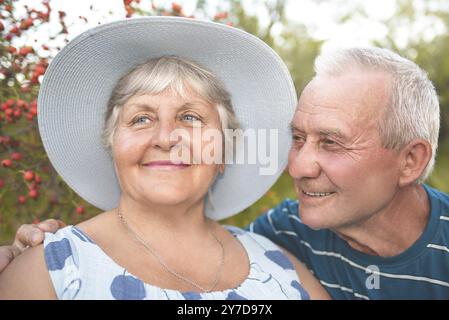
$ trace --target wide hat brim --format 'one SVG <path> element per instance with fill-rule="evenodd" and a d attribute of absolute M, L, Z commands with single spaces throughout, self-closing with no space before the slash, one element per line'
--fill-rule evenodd
<path fill-rule="evenodd" d="M 38 120 L 40 135 L 49 158 L 57 172 L 76 193 L 91 204 L 104 210 L 109 210 L 118 206 L 120 197 L 120 189 L 111 157 L 101 144 L 101 136 L 108 99 L 119 78 L 136 65 L 152 58 L 168 55 L 174 55 L 191 59 L 207 67 L 221 79 L 231 94 L 234 108 L 243 129 L 278 129 L 277 170 L 272 175 L 261 175 L 260 169 L 267 166 L 262 164 L 234 164 L 226 165 L 225 173 L 217 178 L 212 188 L 213 207 L 206 205 L 206 216 L 216 220 L 231 216 L 245 209 L 259 199 L 274 183 L 285 168 L 291 140 L 288 125 L 293 115 L 297 98 L 293 82 L 286 66 L 277 54 L 261 40 L 241 30 L 217 23 L 177 17 L 145 17 L 118 21 L 98 26 L 79 35 L 58 53 L 49 66 L 43 80 L 38 97 Z"/>

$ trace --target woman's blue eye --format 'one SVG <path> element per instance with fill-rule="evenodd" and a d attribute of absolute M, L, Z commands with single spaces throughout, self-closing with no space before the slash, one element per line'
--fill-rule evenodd
<path fill-rule="evenodd" d="M 193 122 L 196 121 L 202 121 L 199 118 L 193 115 L 185 115 L 181 118 L 184 120 Z"/>
<path fill-rule="evenodd" d="M 147 116 L 140 116 L 136 117 L 133 121 L 133 124 L 144 124 L 149 122 L 152 120 Z"/>

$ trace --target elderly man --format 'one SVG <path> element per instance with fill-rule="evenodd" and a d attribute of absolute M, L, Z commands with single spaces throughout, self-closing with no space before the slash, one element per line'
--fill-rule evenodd
<path fill-rule="evenodd" d="M 273 239 L 308 265 L 333 298 L 390 299 L 449 299 L 449 196 L 422 183 L 432 171 L 437 147 L 439 124 L 439 104 L 434 88 L 424 72 L 413 63 L 387 50 L 355 48 L 320 56 L 315 63 L 316 75 L 303 91 L 291 125 L 293 141 L 289 156 L 289 172 L 293 178 L 299 202 L 287 200 L 256 220 L 249 228 Z"/>
<path fill-rule="evenodd" d="M 352 48 L 321 55 L 315 62 L 316 75 L 302 92 L 291 126 L 293 141 L 289 156 L 289 169 L 299 201 L 286 200 L 260 217 L 248 227 L 255 232 L 265 235 L 294 254 L 311 269 L 334 299 L 449 299 L 449 196 L 422 183 L 432 171 L 436 153 L 439 128 L 439 105 L 435 89 L 423 71 L 413 63 L 387 50 L 374 48 Z M 16 240 L 18 246 L 31 243 L 30 238 L 34 230 L 38 243 L 43 237 L 36 227 L 23 227 Z M 14 254 L 4 248 L 3 260 L 7 260 L 7 253 Z M 40 227 L 55 230 L 50 225 L 53 221 Z"/>

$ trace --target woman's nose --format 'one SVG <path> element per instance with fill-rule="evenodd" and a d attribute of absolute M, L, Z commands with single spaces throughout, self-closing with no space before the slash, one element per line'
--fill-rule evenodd
<path fill-rule="evenodd" d="M 158 148 L 165 151 L 169 151 L 178 143 L 178 139 L 174 133 L 176 128 L 174 121 L 159 121 L 155 129 L 154 134 L 152 138 L 152 143 L 153 147 Z"/>

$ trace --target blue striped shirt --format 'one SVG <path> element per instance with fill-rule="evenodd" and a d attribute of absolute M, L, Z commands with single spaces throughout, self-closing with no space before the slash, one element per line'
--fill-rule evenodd
<path fill-rule="evenodd" d="M 298 201 L 286 200 L 260 217 L 249 226 L 250 230 L 268 237 L 274 242 L 288 250 L 309 267 L 334 299 L 449 299 L 449 195 L 424 185 L 426 191 L 429 197 L 431 208 L 428 224 L 419 239 L 409 248 L 397 256 L 391 257 L 381 257 L 368 255 L 353 249 L 343 240 L 330 230 L 314 230 L 301 223 L 298 214 Z"/>

